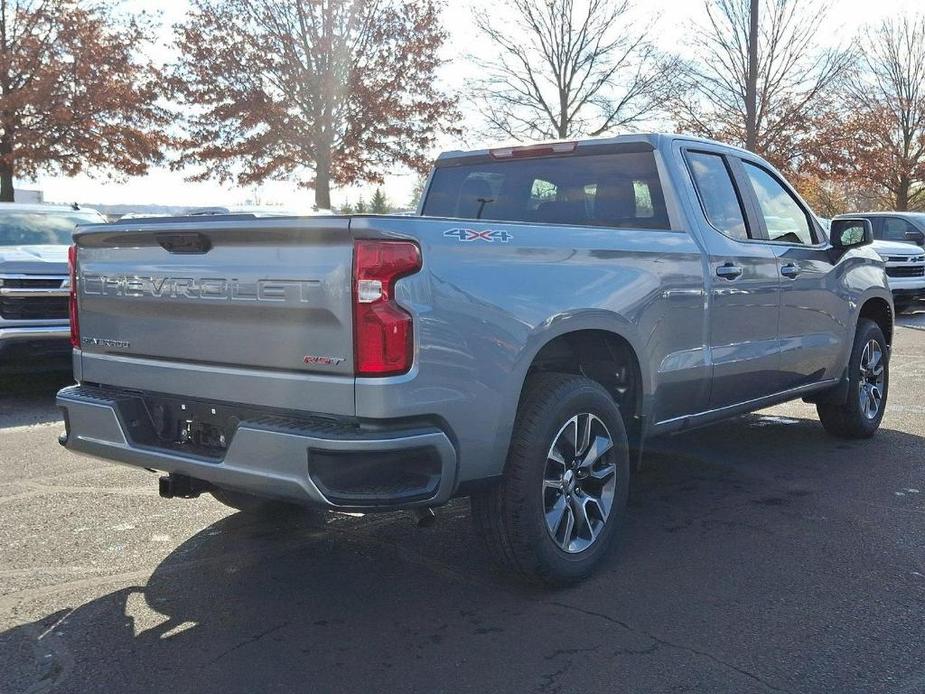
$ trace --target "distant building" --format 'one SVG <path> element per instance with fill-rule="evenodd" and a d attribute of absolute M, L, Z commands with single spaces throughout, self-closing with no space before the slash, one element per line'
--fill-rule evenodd
<path fill-rule="evenodd" d="M 18 203 L 22 203 L 39 204 L 44 203 L 44 198 L 43 191 L 39 190 L 21 189 L 14 189 L 14 201 Z"/>

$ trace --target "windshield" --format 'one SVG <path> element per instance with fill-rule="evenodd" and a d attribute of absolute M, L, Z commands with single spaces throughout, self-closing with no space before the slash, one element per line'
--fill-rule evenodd
<path fill-rule="evenodd" d="M 647 151 L 476 162 L 438 167 L 434 172 L 423 208 L 423 216 L 538 223 L 657 229 L 669 229 L 670 225 L 653 153 Z"/>
<path fill-rule="evenodd" d="M 106 221 L 97 212 L 83 212 L 23 211 L 0 211 L 0 246 L 31 245 L 70 245 L 73 232 L 78 224 L 100 223 Z"/>

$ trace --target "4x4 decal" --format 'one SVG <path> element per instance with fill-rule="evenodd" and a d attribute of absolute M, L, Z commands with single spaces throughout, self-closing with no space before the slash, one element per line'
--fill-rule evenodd
<path fill-rule="evenodd" d="M 455 238 L 459 241 L 465 242 L 478 241 L 496 242 L 506 243 L 514 238 L 512 234 L 504 230 L 476 230 L 468 228 L 453 228 L 444 232 L 445 237 Z"/>

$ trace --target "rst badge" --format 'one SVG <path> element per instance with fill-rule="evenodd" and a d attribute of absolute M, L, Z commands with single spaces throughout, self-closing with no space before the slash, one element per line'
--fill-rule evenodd
<path fill-rule="evenodd" d="M 477 230 L 466 228 L 453 228 L 444 232 L 444 237 L 453 238 L 463 242 L 481 241 L 506 243 L 513 239 L 513 235 L 504 230 Z"/>
<path fill-rule="evenodd" d="M 303 364 L 308 365 L 339 366 L 345 360 L 339 357 L 335 357 L 312 355 L 305 355 L 303 358 Z"/>

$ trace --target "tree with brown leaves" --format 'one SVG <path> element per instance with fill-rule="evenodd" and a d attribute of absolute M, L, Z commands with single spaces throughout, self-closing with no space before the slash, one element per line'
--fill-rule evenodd
<path fill-rule="evenodd" d="M 42 170 L 74 175 L 89 168 L 115 174 L 143 175 L 150 163 L 161 160 L 161 150 L 168 140 L 164 133 L 168 115 L 154 103 L 159 95 L 160 75 L 152 65 L 138 56 L 138 46 L 151 36 L 144 16 L 133 19 L 122 18 L 104 4 L 71 0 L 0 0 L 0 201 L 13 201 L 13 176 L 32 177 Z"/>
<path fill-rule="evenodd" d="M 426 168 L 438 134 L 455 121 L 455 101 L 437 88 L 438 52 L 445 39 L 436 0 L 193 0 L 189 20 L 176 28 L 179 59 L 172 82 L 177 97 L 190 107 L 187 136 L 180 164 L 200 167 L 193 180 L 215 177 L 245 185 L 272 179 L 298 177 L 300 184 L 315 188 L 315 205 L 329 210 L 331 183 L 379 182 L 397 162 L 419 171 Z"/>
<path fill-rule="evenodd" d="M 707 22 L 692 31 L 693 48 L 698 56 L 683 71 L 683 88 L 672 102 L 671 110 L 680 130 L 750 148 L 784 169 L 793 169 L 818 143 L 814 138 L 814 122 L 826 108 L 831 94 L 851 65 L 853 56 L 844 50 L 817 49 L 820 28 L 828 7 L 820 0 L 706 0 Z"/>
<path fill-rule="evenodd" d="M 908 15 L 885 20 L 877 26 L 868 28 L 857 40 L 866 49 L 849 84 L 843 127 L 850 132 L 843 150 L 853 158 L 853 165 L 849 169 L 852 179 L 872 187 L 877 193 L 877 206 L 895 210 L 925 209 L 925 15 Z"/>
<path fill-rule="evenodd" d="M 676 61 L 660 55 L 646 37 L 649 29 L 632 20 L 629 0 L 498 0 L 513 17 L 513 22 L 498 22 L 499 12 L 475 14 L 475 22 L 492 49 L 493 57 L 478 61 L 486 77 L 476 82 L 473 97 L 487 121 L 489 133 L 517 140 L 557 139 L 599 135 L 630 126 L 655 114 L 671 92 Z"/>

